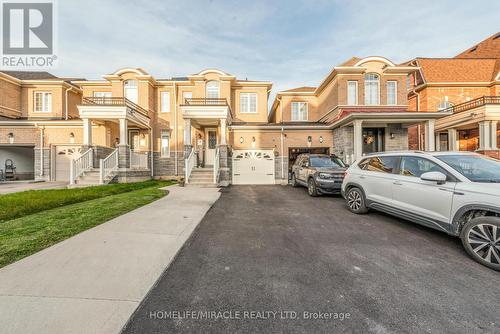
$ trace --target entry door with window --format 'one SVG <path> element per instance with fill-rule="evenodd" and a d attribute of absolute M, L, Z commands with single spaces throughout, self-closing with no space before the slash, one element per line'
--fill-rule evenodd
<path fill-rule="evenodd" d="M 129 143 L 130 149 L 135 150 L 139 149 L 140 142 L 139 131 L 135 130 L 131 130 L 133 131 L 129 131 Z"/>
<path fill-rule="evenodd" d="M 214 163 L 215 154 L 217 143 L 217 129 L 213 128 L 210 128 L 205 130 L 206 145 L 205 154 L 205 165 L 212 166 Z"/>
<path fill-rule="evenodd" d="M 384 151 L 384 132 L 385 134 L 384 128 L 364 128 L 362 135 L 363 139 L 362 152 L 364 154 L 379 152 Z"/>

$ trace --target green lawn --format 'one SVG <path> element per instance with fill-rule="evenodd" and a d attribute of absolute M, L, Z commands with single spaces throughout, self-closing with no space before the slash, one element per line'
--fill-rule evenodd
<path fill-rule="evenodd" d="M 159 181 L 149 181 L 133 183 L 114 184 L 82 188 L 42 190 L 35 190 L 3 195 L 0 195 L 0 224 L 5 221 L 35 213 L 50 209 L 67 205 L 118 194 L 164 184 Z"/>
<path fill-rule="evenodd" d="M 149 181 L 139 183 L 123 184 L 86 188 L 54 190 L 40 190 L 0 196 L 1 211 L 5 218 L 10 215 L 20 217 L 0 222 L 0 268 L 90 228 L 165 196 L 167 192 L 158 188 L 174 183 L 169 181 Z M 4 207 L 4 203 L 14 203 L 27 209 L 17 208 L 10 210 Z M 43 202 L 47 203 L 48 210 L 42 210 L 41 206 Z M 33 214 L 23 214 L 29 211 Z M 23 202 L 23 195 L 27 197 Z M 10 200 L 3 199 L 8 196 Z M 43 193 L 42 196 L 35 193 Z M 49 198 L 54 194 L 54 198 Z"/>

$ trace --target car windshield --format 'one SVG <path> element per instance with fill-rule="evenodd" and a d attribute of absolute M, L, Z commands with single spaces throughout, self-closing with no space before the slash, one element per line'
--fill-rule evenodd
<path fill-rule="evenodd" d="M 473 182 L 485 182 L 492 183 L 490 182 L 500 183 L 500 162 L 493 159 L 477 155 L 445 155 L 441 156 L 437 156 L 438 159 L 444 162 Z"/>
<path fill-rule="evenodd" d="M 311 167 L 328 168 L 341 168 L 345 167 L 345 165 L 342 160 L 336 157 L 320 156 L 318 156 L 314 157 L 314 156 L 310 158 L 310 163 Z"/>

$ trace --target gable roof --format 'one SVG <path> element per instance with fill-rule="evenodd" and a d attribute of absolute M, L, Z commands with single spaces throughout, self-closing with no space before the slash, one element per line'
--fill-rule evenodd
<path fill-rule="evenodd" d="M 496 69 L 498 65 L 496 59 L 454 58 L 416 58 L 416 62 L 423 74 L 424 80 L 426 83 L 435 82 L 489 82 L 495 79 L 497 73 Z"/>
<path fill-rule="evenodd" d="M 299 87 L 287 90 L 282 91 L 279 93 L 288 93 L 305 92 L 311 93 L 314 92 L 316 89 L 316 87 L 306 86 L 301 86 L 303 87 Z"/>
<path fill-rule="evenodd" d="M 50 73 L 42 71 L 0 71 L 3 73 L 20 80 L 37 80 L 56 79 L 60 79 Z"/>
<path fill-rule="evenodd" d="M 500 32 L 498 32 L 482 41 L 476 45 L 470 48 L 455 56 L 455 58 L 493 58 L 500 59 Z"/>

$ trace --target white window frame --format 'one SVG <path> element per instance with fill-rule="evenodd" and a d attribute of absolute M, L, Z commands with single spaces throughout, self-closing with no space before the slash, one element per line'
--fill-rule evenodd
<path fill-rule="evenodd" d="M 93 93 L 93 97 L 100 98 L 111 98 L 112 96 L 112 92 L 106 91 L 94 91 Z"/>
<path fill-rule="evenodd" d="M 161 157 L 166 158 L 170 157 L 170 131 L 166 130 L 161 130 L 160 135 L 160 151 Z M 165 147 L 164 137 L 167 141 L 167 145 Z"/>
<path fill-rule="evenodd" d="M 51 113 L 52 111 L 52 92 L 46 91 L 35 91 L 33 97 L 33 111 L 37 113 Z M 41 102 L 41 110 L 37 110 L 37 95 L 39 95 L 39 93 L 42 99 Z M 47 102 L 45 97 L 47 96 L 49 97 L 49 101 Z"/>
<path fill-rule="evenodd" d="M 161 91 L 160 94 L 160 112 L 165 113 L 169 113 L 171 108 L 171 101 L 170 92 L 168 91 Z"/>
<path fill-rule="evenodd" d="M 358 105 L 358 81 L 356 80 L 349 80 L 347 83 L 347 105 Z M 354 83 L 355 95 L 354 99 L 355 99 L 354 103 L 351 103 L 353 102 L 348 100 L 350 100 L 349 95 L 350 97 L 350 88 L 352 83 Z"/>
<path fill-rule="evenodd" d="M 452 107 L 454 106 L 454 104 L 450 102 L 446 99 L 443 101 L 441 101 L 438 107 L 438 111 L 442 111 Z"/>
<path fill-rule="evenodd" d="M 386 83 L 386 93 L 387 105 L 397 105 L 397 103 L 398 97 L 397 99 L 398 91 L 398 82 L 395 80 L 388 80 Z M 394 102 L 392 103 L 390 103 L 389 98 L 389 88 L 390 84 L 394 84 Z"/>
<path fill-rule="evenodd" d="M 308 121 L 308 102 L 302 101 L 295 101 L 291 102 L 291 121 Z M 305 114 L 304 112 L 305 117 L 301 118 L 300 115 L 300 106 L 303 105 L 305 106 Z M 296 116 L 298 117 L 294 117 L 294 110 L 294 105 L 297 106 L 297 114 Z"/>
<path fill-rule="evenodd" d="M 258 113 L 258 94 L 255 92 L 241 92 L 240 95 L 240 112 L 246 114 L 254 114 Z M 255 110 L 251 110 L 251 97 L 254 96 L 255 98 Z M 243 102 L 244 97 L 246 97 L 246 103 Z"/>
<path fill-rule="evenodd" d="M 138 102 L 139 97 L 138 92 L 138 84 L 137 80 L 133 79 L 128 79 L 130 80 L 125 80 L 123 84 L 124 92 L 124 97 L 131 101 L 132 102 L 137 104 Z M 135 96 L 132 98 L 129 97 L 127 93 L 128 91 L 132 91 L 135 90 Z M 136 84 L 133 86 L 128 86 L 127 88 L 127 83 L 131 83 L 133 82 Z"/>
<path fill-rule="evenodd" d="M 211 80 L 206 82 L 205 93 L 206 98 L 216 99 L 220 98 L 220 85 L 219 81 L 215 80 Z M 212 87 L 211 84 L 214 84 Z"/>
<path fill-rule="evenodd" d="M 364 101 L 365 105 L 380 105 L 380 75 L 376 73 L 366 73 L 364 77 Z M 368 87 L 367 83 L 374 83 L 376 82 L 377 84 L 376 102 L 372 101 L 373 100 L 368 100 L 368 94 L 367 94 L 369 90 L 366 88 Z M 377 80 L 373 80 L 369 79 L 367 81 L 367 76 L 370 76 L 368 75 L 373 75 L 377 77 Z M 370 97 L 374 98 L 371 96 L 370 96 Z"/>

